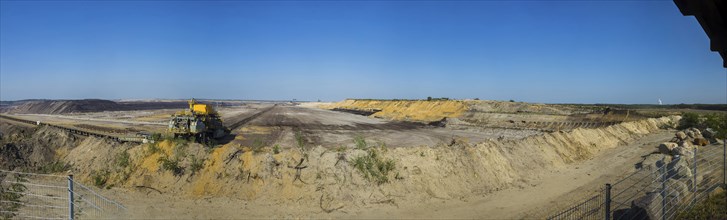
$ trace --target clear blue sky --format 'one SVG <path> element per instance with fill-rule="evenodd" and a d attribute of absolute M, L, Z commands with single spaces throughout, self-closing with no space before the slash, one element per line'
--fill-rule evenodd
<path fill-rule="evenodd" d="M 440 97 L 570 103 L 656 103 L 659 97 L 666 103 L 725 103 L 725 70 L 718 54 L 709 50 L 709 40 L 694 17 L 683 17 L 672 1 L 572 1 L 544 2 L 534 1 L 438 2 L 434 1 L 374 2 L 293 2 L 87 1 L 60 2 L 56 1 L 0 2 L 0 100 L 40 98 L 59 99 L 99 98 L 108 99 L 135 98 L 187 98 L 337 100 L 348 98 L 411 98 Z"/>

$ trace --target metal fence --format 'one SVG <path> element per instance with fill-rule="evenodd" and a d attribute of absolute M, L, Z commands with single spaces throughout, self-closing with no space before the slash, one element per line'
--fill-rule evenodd
<path fill-rule="evenodd" d="M 645 161 L 637 165 L 637 171 L 622 179 L 612 184 L 605 184 L 603 188 L 596 193 L 567 208 L 548 215 L 545 219 L 622 219 L 626 220 L 657 219 L 676 219 L 681 212 L 689 209 L 697 203 L 705 200 L 712 191 L 721 186 L 725 188 L 727 167 L 727 145 L 710 145 L 702 147 L 696 147 L 686 155 L 670 157 L 660 154 L 649 155 Z"/>
<path fill-rule="evenodd" d="M 88 187 L 73 180 L 73 176 L 65 176 L 0 170 L 0 218 L 5 219 L 95 219 L 124 218 L 126 211 L 126 207 L 97 193 Z"/>

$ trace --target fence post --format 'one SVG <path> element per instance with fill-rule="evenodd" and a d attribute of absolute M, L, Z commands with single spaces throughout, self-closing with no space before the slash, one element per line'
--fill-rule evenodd
<path fill-rule="evenodd" d="M 69 201 L 69 219 L 72 220 L 74 219 L 74 206 L 73 202 L 74 198 L 73 183 L 73 175 L 71 174 L 72 175 L 68 175 L 68 183 Z"/>
<path fill-rule="evenodd" d="M 666 206 L 667 200 L 666 195 L 667 197 L 666 188 L 666 177 L 667 177 L 666 173 L 666 169 L 665 156 L 663 156 L 661 162 L 662 160 L 662 165 L 659 170 L 660 170 L 661 178 L 661 184 L 662 186 L 661 191 L 662 203 L 661 212 L 662 220 L 666 220 Z"/>
<path fill-rule="evenodd" d="M 605 218 L 606 220 L 610 220 L 611 218 L 611 188 L 612 188 L 611 184 L 606 184 L 605 193 Z"/>
<path fill-rule="evenodd" d="M 698 152 L 697 147 L 696 145 L 693 149 L 693 163 L 694 161 L 693 170 L 693 198 L 692 205 L 695 205 L 697 201 L 697 191 L 698 185 L 697 181 L 698 169 L 698 161 L 697 154 Z"/>

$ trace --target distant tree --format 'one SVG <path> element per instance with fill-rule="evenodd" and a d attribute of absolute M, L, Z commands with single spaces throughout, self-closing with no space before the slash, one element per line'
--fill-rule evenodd
<path fill-rule="evenodd" d="M 428 96 L 427 99 L 427 101 L 432 101 L 432 97 L 430 96 Z"/>
<path fill-rule="evenodd" d="M 478 98 L 474 98 L 474 100 L 481 100 Z"/>
<path fill-rule="evenodd" d="M 509 102 L 516 102 L 512 99 L 510 99 Z"/>

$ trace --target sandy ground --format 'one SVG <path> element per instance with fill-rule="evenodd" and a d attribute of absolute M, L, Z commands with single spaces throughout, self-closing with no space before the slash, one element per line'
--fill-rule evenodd
<path fill-rule="evenodd" d="M 149 151 L 146 145 L 118 145 L 97 138 L 67 139 L 69 145 L 53 153 L 58 157 L 73 163 L 80 180 L 90 181 L 90 176 L 99 170 L 108 169 L 116 172 L 111 176 L 117 187 L 98 191 L 129 206 L 128 218 L 198 219 L 284 218 L 505 218 L 540 217 L 582 198 L 605 184 L 631 172 L 641 156 L 652 152 L 658 144 L 672 137 L 673 132 L 659 129 L 668 119 L 650 119 L 644 122 L 626 123 L 613 126 L 548 133 L 531 130 L 481 127 L 475 129 L 462 126 L 440 127 L 419 123 L 362 116 L 317 108 L 313 105 L 299 106 L 281 103 L 260 103 L 220 108 L 224 122 L 231 127 L 234 140 L 209 150 L 198 144 L 187 146 L 185 154 L 204 159 L 204 165 L 197 175 L 188 173 L 178 176 L 160 168 L 158 158 L 176 156 L 179 148 L 168 143 L 155 152 Z M 24 115 L 27 120 L 39 119 L 63 124 L 124 128 L 164 129 L 147 123 L 163 118 L 170 110 L 156 110 L 147 112 L 92 113 L 72 116 Z M 364 137 L 371 146 L 387 145 L 382 154 L 397 161 L 396 178 L 391 174 L 392 182 L 382 185 L 371 184 L 346 162 L 339 164 L 341 154 L 348 161 L 367 152 L 353 147 L 353 137 Z M 311 184 L 290 182 L 294 172 L 289 166 L 304 155 L 310 168 L 301 176 Z M 114 162 L 120 153 L 129 151 L 133 166 L 122 168 L 115 167 Z M 57 131 L 43 128 L 39 133 L 54 137 Z M 187 167 L 192 159 L 183 155 L 180 164 Z M 298 137 L 302 138 L 307 150 L 296 147 Z M 283 149 L 280 153 L 270 153 L 276 144 Z M 261 151 L 252 152 L 253 145 L 262 145 Z M 331 196 L 330 202 L 323 205 L 325 195 Z M 135 186 L 144 186 L 161 190 L 157 191 Z M 119 177 L 128 170 L 129 177 Z M 512 111 L 520 111 L 521 107 L 515 106 Z"/>
<path fill-rule="evenodd" d="M 131 217 L 167 219 L 171 218 L 196 219 L 287 218 L 309 217 L 327 219 L 351 218 L 358 219 L 396 219 L 405 218 L 450 219 L 454 218 L 495 219 L 528 218 L 542 218 L 552 210 L 589 195 L 609 181 L 613 181 L 634 171 L 634 165 L 641 160 L 640 156 L 653 152 L 658 144 L 673 137 L 673 131 L 661 131 L 646 136 L 631 144 L 606 150 L 591 160 L 574 163 L 556 171 L 545 171 L 539 180 L 530 182 L 525 186 L 502 190 L 487 194 L 456 199 L 445 199 L 433 198 L 425 202 L 398 202 L 394 204 L 381 204 L 365 209 L 341 211 L 326 213 L 321 210 L 311 210 L 311 204 L 297 204 L 292 201 L 284 207 L 276 207 L 236 198 L 222 197 L 211 197 L 195 199 L 171 194 L 161 194 L 152 190 L 117 188 L 103 192 L 127 205 Z"/>

